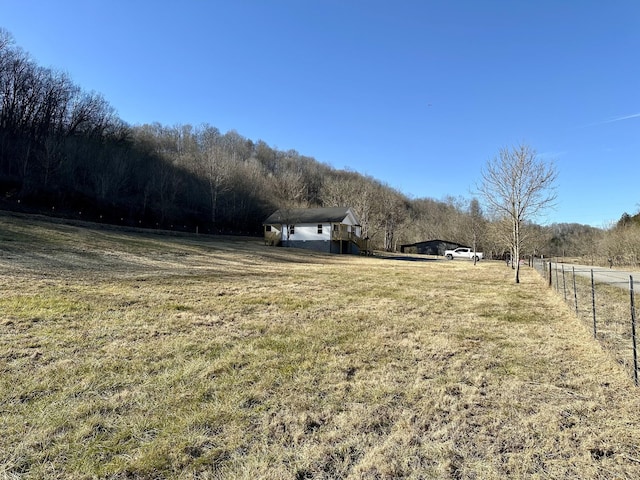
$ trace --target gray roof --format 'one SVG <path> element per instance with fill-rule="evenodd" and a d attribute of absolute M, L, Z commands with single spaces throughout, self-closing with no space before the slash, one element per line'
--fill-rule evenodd
<path fill-rule="evenodd" d="M 341 222 L 351 213 L 357 221 L 357 217 L 349 207 L 333 207 L 329 208 L 306 208 L 284 209 L 278 210 L 266 219 L 262 224 L 291 224 L 314 223 L 320 223 L 331 222 L 336 223 Z"/>

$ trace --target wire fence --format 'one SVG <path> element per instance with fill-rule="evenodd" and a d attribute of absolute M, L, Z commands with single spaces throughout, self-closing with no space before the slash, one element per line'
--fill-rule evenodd
<path fill-rule="evenodd" d="M 636 387 L 639 383 L 638 359 L 636 333 L 636 324 L 637 314 L 634 295 L 634 275 L 623 272 L 543 261 L 538 259 L 532 263 L 534 268 L 546 279 L 550 287 L 554 289 L 575 312 L 575 314 L 592 328 L 594 337 L 622 366 L 633 377 Z"/>

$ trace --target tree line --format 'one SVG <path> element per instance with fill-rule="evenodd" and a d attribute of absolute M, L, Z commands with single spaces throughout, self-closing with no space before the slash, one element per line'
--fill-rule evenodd
<path fill-rule="evenodd" d="M 262 220 L 279 208 L 349 206 L 359 215 L 364 235 L 370 238 L 373 248 L 394 251 L 401 245 L 432 239 L 441 239 L 475 247 L 491 257 L 503 257 L 511 250 L 501 225 L 505 220 L 492 211 L 484 212 L 476 198 L 410 198 L 380 180 L 350 170 L 339 170 L 292 150 L 283 151 L 272 147 L 262 140 L 251 140 L 232 130 L 225 133 L 210 125 L 130 125 L 123 121 L 104 97 L 97 92 L 87 92 L 73 82 L 67 74 L 39 66 L 28 53 L 19 48 L 6 30 L 0 29 L 0 207 L 7 209 L 20 209 L 55 215 L 73 216 L 95 221 L 154 228 L 176 229 L 209 233 L 262 234 Z M 599 254 L 619 256 L 601 240 L 621 234 L 615 229 L 605 230 L 576 225 L 542 227 L 524 221 L 521 254 L 574 255 L 593 254 L 594 245 L 600 245 Z"/>
<path fill-rule="evenodd" d="M 131 126 L 117 116 L 112 106 L 98 93 L 85 91 L 73 82 L 67 74 L 39 66 L 29 55 L 17 46 L 8 32 L 0 30 L 0 186 L 2 207 L 30 209 L 57 215 L 73 215 L 92 220 L 150 227 L 187 229 L 192 231 L 261 234 L 262 220 L 279 208 L 322 206 L 351 206 L 360 216 L 364 232 L 377 248 L 391 250 L 417 236 L 439 235 L 450 239 L 458 236 L 450 217 L 459 214 L 458 205 L 451 201 L 412 200 L 379 180 L 352 171 L 338 170 L 292 150 L 284 151 L 273 148 L 262 140 L 252 141 L 233 131 L 223 133 L 211 125 L 182 125 L 166 126 L 159 123 Z"/>

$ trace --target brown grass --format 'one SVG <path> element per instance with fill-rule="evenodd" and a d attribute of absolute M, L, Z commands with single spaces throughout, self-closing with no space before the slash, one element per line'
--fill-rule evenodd
<path fill-rule="evenodd" d="M 30 219 L 0 217 L 0 478 L 156 478 L 202 479 L 405 478 L 640 478 L 640 403 L 637 389 L 615 360 L 592 339 L 590 329 L 580 322 L 534 271 L 524 268 L 521 285 L 514 285 L 504 263 L 424 262 L 318 254 L 263 246 L 259 240 L 159 235 L 85 228 Z"/>
<path fill-rule="evenodd" d="M 567 305 L 593 334 L 594 326 L 594 307 L 596 320 L 595 325 L 595 337 L 602 348 L 623 367 L 631 378 L 635 377 L 634 368 L 631 305 L 631 299 L 628 287 L 619 283 L 609 284 L 595 281 L 593 287 L 587 272 L 583 272 L 588 276 L 581 275 L 576 270 L 575 279 L 572 269 L 565 269 L 564 278 L 561 270 L 556 277 L 555 270 L 552 275 L 552 287 Z M 640 319 L 638 307 L 637 294 L 634 294 L 634 312 L 637 324 Z M 635 335 L 640 334 L 639 328 Z"/>

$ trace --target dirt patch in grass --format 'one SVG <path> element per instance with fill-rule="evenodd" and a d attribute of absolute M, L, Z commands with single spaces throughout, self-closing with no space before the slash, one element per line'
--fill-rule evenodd
<path fill-rule="evenodd" d="M 504 263 L 418 262 L 320 254 L 263 246 L 259 239 L 224 239 L 202 236 L 166 237 L 158 234 L 81 228 L 32 219 L 0 217 L 0 478 L 291 478 L 640 478 L 640 401 L 631 380 L 533 270 L 524 269 L 521 285 L 514 285 Z"/>

